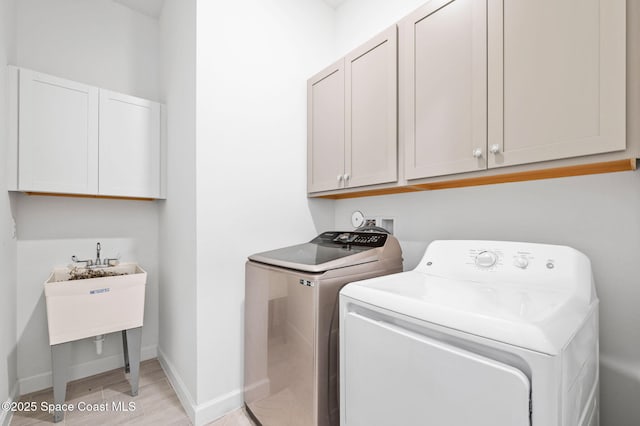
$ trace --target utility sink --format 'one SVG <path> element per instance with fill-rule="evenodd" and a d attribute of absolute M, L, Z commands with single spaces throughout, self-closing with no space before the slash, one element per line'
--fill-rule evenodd
<path fill-rule="evenodd" d="M 116 266 L 96 269 L 87 271 L 102 271 L 110 276 L 82 279 L 72 279 L 72 268 L 55 268 L 44 284 L 50 346 L 108 333 L 136 328 L 143 325 L 145 291 L 147 273 L 137 263 L 123 263 Z"/>

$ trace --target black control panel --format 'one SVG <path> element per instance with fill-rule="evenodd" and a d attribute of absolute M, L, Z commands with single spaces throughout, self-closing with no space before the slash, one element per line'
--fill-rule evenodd
<path fill-rule="evenodd" d="M 372 232 L 349 232 L 329 231 L 321 234 L 312 240 L 311 243 L 322 244 L 329 244 L 348 245 L 375 248 L 384 246 L 388 235 L 384 233 Z"/>

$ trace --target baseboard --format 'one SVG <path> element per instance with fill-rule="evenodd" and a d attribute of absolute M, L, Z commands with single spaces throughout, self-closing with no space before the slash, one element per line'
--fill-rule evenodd
<path fill-rule="evenodd" d="M 193 422 L 195 426 L 199 426 L 204 425 L 222 417 L 227 414 L 243 406 L 243 394 L 241 389 L 236 390 L 197 406 L 196 411 L 195 421 Z"/>
<path fill-rule="evenodd" d="M 94 360 L 85 363 L 69 366 L 69 381 L 72 381 L 122 367 L 124 366 L 124 359 L 122 354 L 119 354 Z M 52 374 L 50 371 L 45 373 L 25 378 L 19 379 L 19 393 L 22 395 L 38 391 L 52 387 Z M 141 360 L 155 359 L 158 355 L 158 349 L 157 345 L 151 345 L 141 348 Z"/>
<path fill-rule="evenodd" d="M 13 412 L 9 410 L 0 409 L 0 426 L 9 426 L 11 422 L 12 418 Z M 11 404 L 19 399 L 19 385 L 17 381 L 12 389 L 8 398 L 4 403 L 3 406 L 7 404 L 11 405 Z"/>
<path fill-rule="evenodd" d="M 243 395 L 240 389 L 228 393 L 224 395 L 201 404 L 196 405 L 191 394 L 182 380 L 175 367 L 162 351 L 158 348 L 158 359 L 165 373 L 176 393 L 191 422 L 196 426 L 200 426 L 211 422 L 222 417 L 226 414 L 243 406 Z"/>
<path fill-rule="evenodd" d="M 158 349 L 158 359 L 179 400 L 192 423 L 195 423 L 195 419 L 196 407 L 192 397 L 189 391 L 172 363 L 159 347 Z"/>

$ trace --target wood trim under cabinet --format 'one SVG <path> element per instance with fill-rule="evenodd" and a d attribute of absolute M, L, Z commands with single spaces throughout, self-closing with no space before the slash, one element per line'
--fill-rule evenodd
<path fill-rule="evenodd" d="M 74 194 L 56 193 L 34 192 L 24 192 L 24 194 L 31 196 L 46 196 L 61 197 L 84 198 L 111 199 L 127 200 L 144 201 L 154 201 L 156 198 L 135 197 L 113 196 L 98 195 L 84 194 Z"/>
<path fill-rule="evenodd" d="M 317 198 L 334 199 L 341 199 L 383 195 L 412 192 L 427 190 L 435 190 L 494 184 L 566 177 L 636 170 L 636 158 L 602 162 L 580 165 L 568 166 L 537 170 L 509 173 L 487 176 L 427 183 L 364 191 L 316 196 Z"/>

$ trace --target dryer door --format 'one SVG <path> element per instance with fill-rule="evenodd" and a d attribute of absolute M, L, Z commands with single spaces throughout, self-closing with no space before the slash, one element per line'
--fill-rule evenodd
<path fill-rule="evenodd" d="M 354 312 L 346 312 L 343 324 L 343 355 L 341 368 L 342 414 L 342 426 L 398 425 L 499 426 L 530 426 L 530 381 L 519 369 L 438 341 L 383 321 L 372 320 Z"/>

